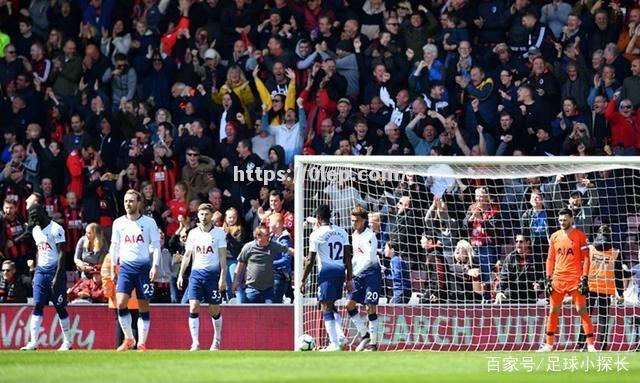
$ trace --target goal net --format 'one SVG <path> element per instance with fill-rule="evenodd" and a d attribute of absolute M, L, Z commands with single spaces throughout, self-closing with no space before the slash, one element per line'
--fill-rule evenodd
<path fill-rule="evenodd" d="M 332 223 L 342 227 L 351 235 L 351 209 L 358 204 L 369 212 L 368 225 L 376 234 L 378 259 L 382 272 L 382 283 L 377 310 L 379 350 L 462 350 L 479 351 L 536 350 L 545 340 L 549 305 L 544 282 L 550 235 L 559 229 L 558 210 L 568 207 L 574 214 L 574 226 L 586 233 L 591 255 L 589 306 L 597 349 L 615 351 L 635 350 L 640 341 L 640 309 L 633 304 L 637 302 L 636 280 L 640 275 L 638 244 L 638 227 L 640 223 L 640 158 L 530 157 L 493 158 L 485 157 L 353 157 L 297 156 L 295 171 L 295 292 L 295 337 L 310 334 L 320 348 L 329 343 L 317 297 L 317 264 L 307 280 L 304 295 L 299 290 L 305 257 L 309 255 L 309 236 L 314 229 L 313 218 L 319 204 L 328 204 L 332 211 Z M 563 303 L 555 343 L 558 350 L 578 350 L 585 346 L 580 320 L 568 294 Z M 352 342 L 351 350 L 359 343 L 360 335 L 345 309 L 348 294 L 345 290 L 336 305 L 344 333 Z M 360 318 L 367 323 L 367 308 L 358 304 Z"/>

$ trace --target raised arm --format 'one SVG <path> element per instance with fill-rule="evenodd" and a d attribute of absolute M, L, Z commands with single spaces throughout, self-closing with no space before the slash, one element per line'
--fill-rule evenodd
<path fill-rule="evenodd" d="M 452 128 L 454 132 L 456 138 L 456 142 L 458 146 L 461 150 L 465 156 L 469 156 L 471 153 L 471 151 L 464 139 L 456 123 Z"/>

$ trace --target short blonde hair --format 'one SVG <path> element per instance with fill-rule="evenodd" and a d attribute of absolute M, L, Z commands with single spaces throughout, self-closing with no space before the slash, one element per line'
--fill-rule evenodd
<path fill-rule="evenodd" d="M 368 214 L 368 220 L 371 222 L 381 222 L 381 214 L 378 212 L 372 212 Z"/>
<path fill-rule="evenodd" d="M 274 213 L 269 216 L 269 220 L 271 221 L 283 223 L 284 221 L 283 215 L 279 213 Z"/>

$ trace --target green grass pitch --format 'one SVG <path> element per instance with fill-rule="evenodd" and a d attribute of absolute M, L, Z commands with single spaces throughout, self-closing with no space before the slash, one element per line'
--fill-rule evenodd
<path fill-rule="evenodd" d="M 185 351 L 153 351 L 143 354 L 134 352 L 122 353 L 102 351 L 73 351 L 66 353 L 51 351 L 24 352 L 0 351 L 0 382 L 92 382 L 122 383 L 134 381 L 155 383 L 170 382 L 392 382 L 537 382 L 581 382 L 637 382 L 640 378 L 640 353 L 558 353 L 543 354 L 515 352 L 490 353 L 472 352 L 394 352 L 365 353 L 345 352 L 335 353 L 299 352 L 230 351 L 189 353 Z M 488 372 L 491 363 L 501 369 L 513 362 L 518 372 Z M 560 371 L 547 371 L 548 367 L 556 368 L 556 360 Z M 523 363 L 527 369 L 534 367 L 532 373 L 522 369 Z M 605 371 L 597 372 L 598 367 Z"/>

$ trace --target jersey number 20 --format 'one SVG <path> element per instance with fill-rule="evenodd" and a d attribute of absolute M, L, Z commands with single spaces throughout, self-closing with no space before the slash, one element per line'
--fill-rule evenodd
<path fill-rule="evenodd" d="M 341 242 L 337 242 L 329 243 L 328 244 L 328 245 L 330 253 L 329 255 L 331 259 L 336 260 L 342 260 L 343 258 L 343 246 Z"/>

